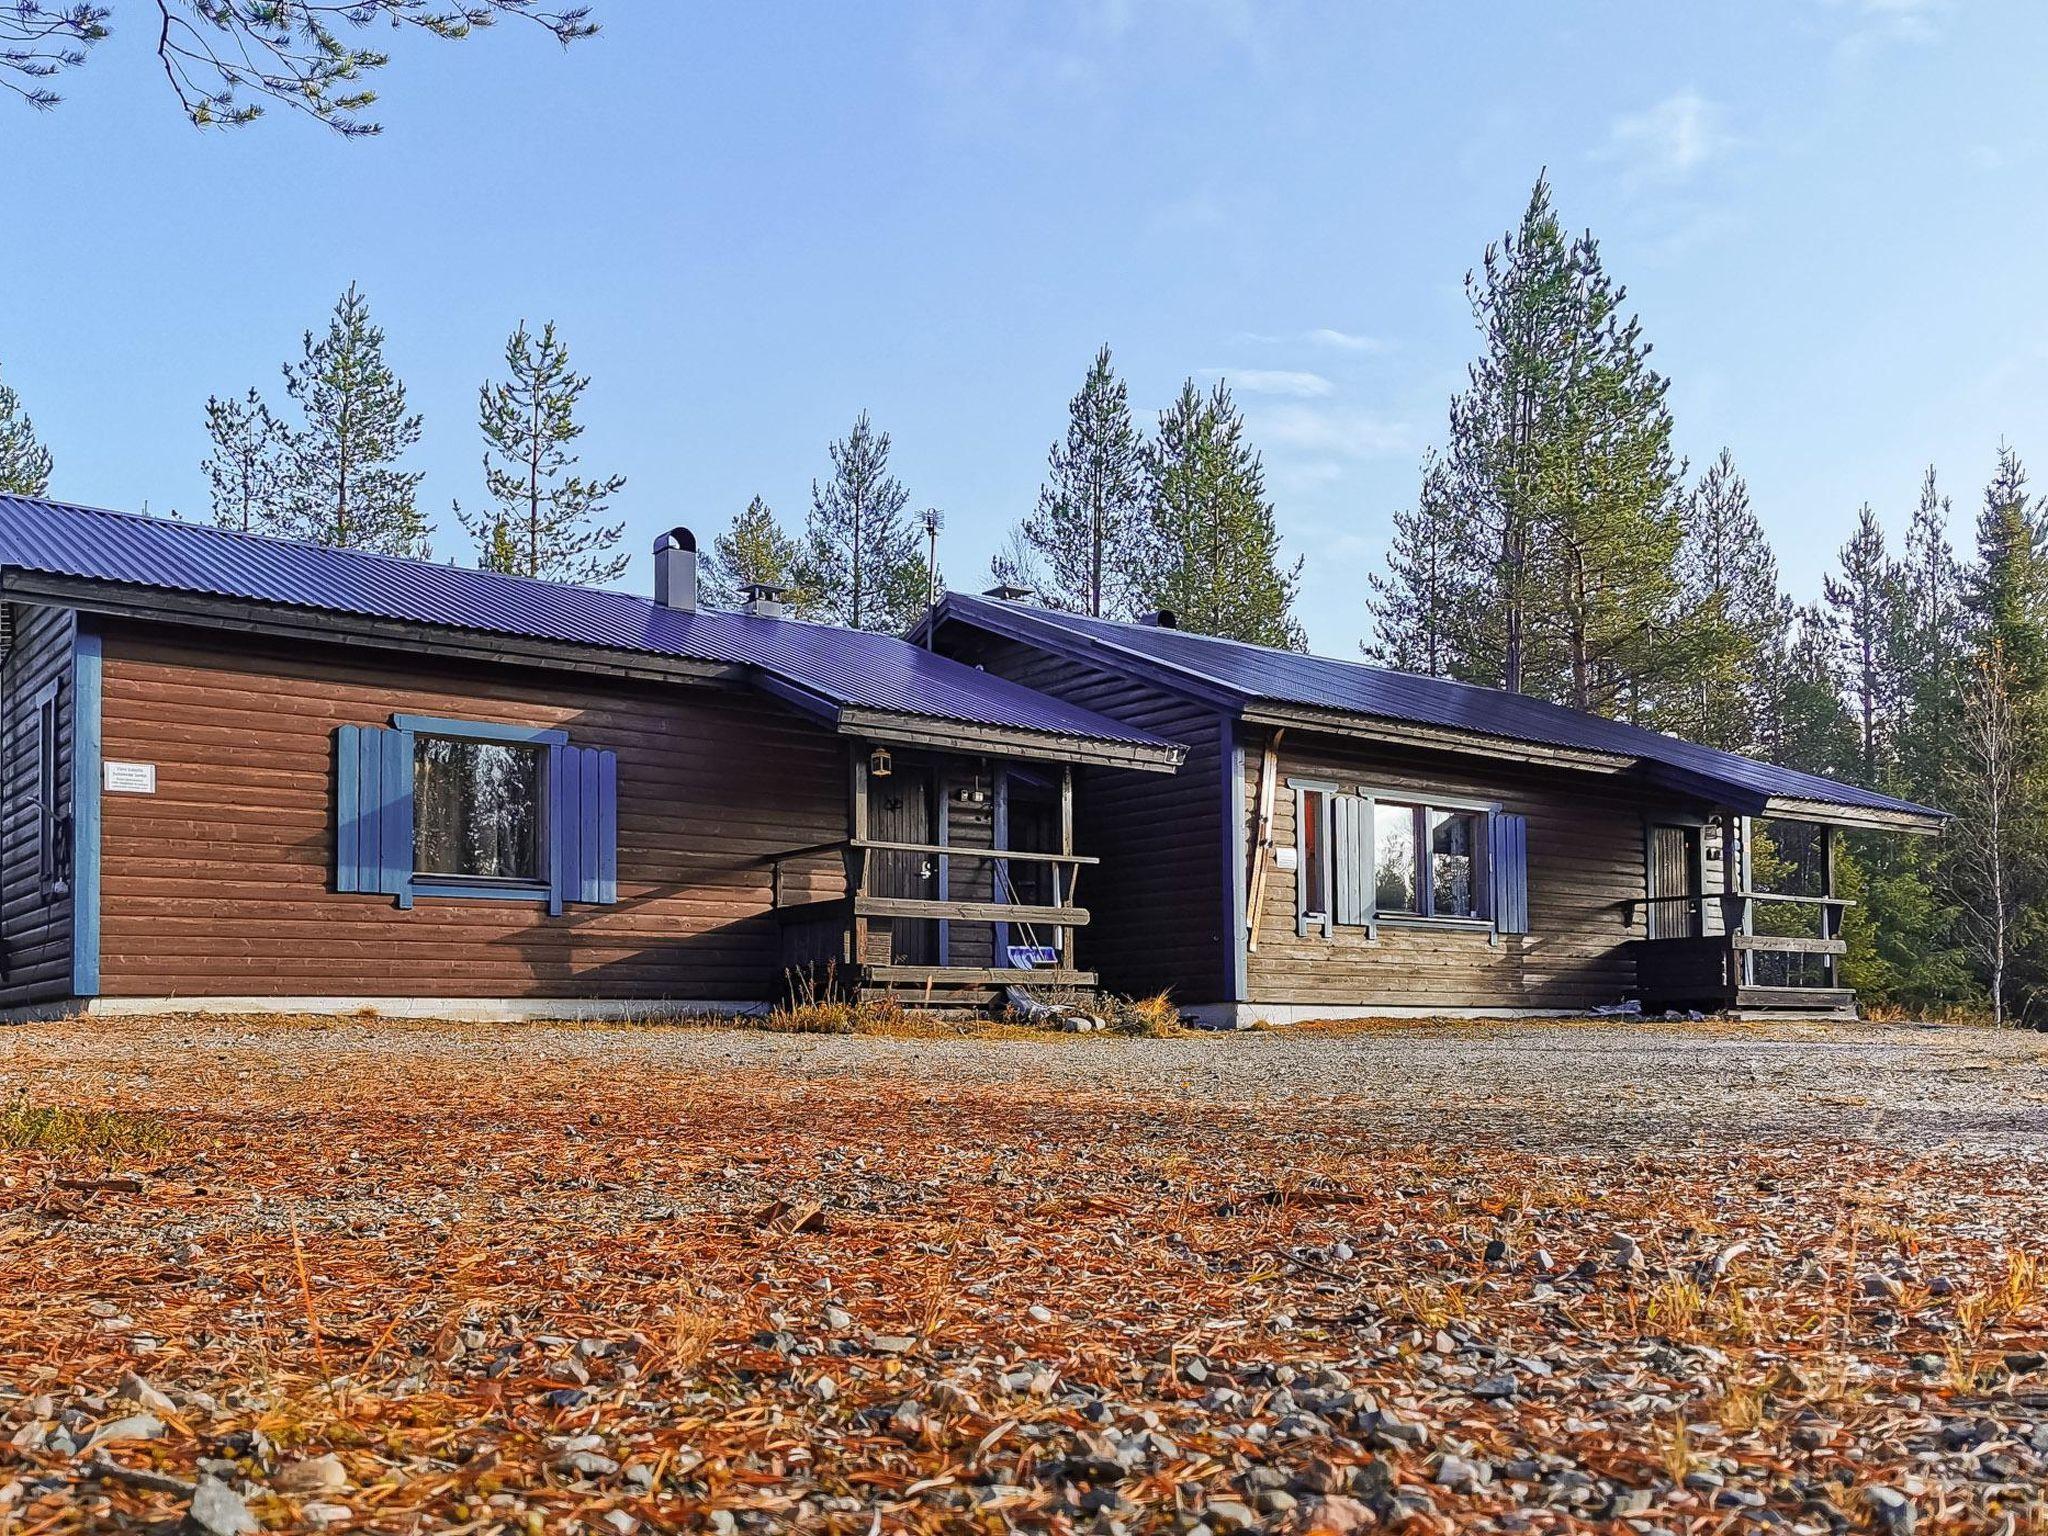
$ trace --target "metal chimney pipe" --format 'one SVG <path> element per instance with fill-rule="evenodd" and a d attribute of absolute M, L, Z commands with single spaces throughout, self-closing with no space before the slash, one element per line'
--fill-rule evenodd
<path fill-rule="evenodd" d="M 688 528 L 678 526 L 657 538 L 653 550 L 654 572 L 654 600 L 661 605 L 685 612 L 695 612 L 698 606 L 697 547 L 694 536 Z"/>

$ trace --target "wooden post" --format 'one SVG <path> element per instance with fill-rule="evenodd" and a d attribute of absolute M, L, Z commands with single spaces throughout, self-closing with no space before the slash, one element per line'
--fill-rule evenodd
<path fill-rule="evenodd" d="M 1837 843 L 1835 828 L 1824 824 L 1821 828 L 1822 850 L 1821 880 L 1823 897 L 1833 899 L 1837 893 Z M 1824 940 L 1840 937 L 1842 909 L 1831 904 L 1821 907 L 1820 935 Z M 1827 986 L 1831 989 L 1838 985 L 1838 957 L 1832 954 L 1823 955 L 1823 966 Z"/>
<path fill-rule="evenodd" d="M 1062 764 L 1059 809 L 1059 852 L 1064 855 L 1074 854 L 1074 786 L 1072 764 Z M 1060 970 L 1073 970 L 1073 929 L 1063 925 L 1056 930 Z M 1064 906 L 1067 900 L 1062 887 L 1061 872 L 1068 866 L 1054 865 L 1053 870 L 1053 893 L 1055 906 Z"/>
<path fill-rule="evenodd" d="M 1273 839 L 1272 832 L 1278 761 L 1278 748 L 1285 728 L 1274 729 L 1264 749 L 1257 812 L 1257 830 L 1253 846 L 1246 915 L 1248 951 L 1257 951 L 1259 926 Z"/>
<path fill-rule="evenodd" d="M 1007 765 L 998 762 L 992 769 L 992 846 L 1000 851 L 1009 847 L 1009 776 Z M 1007 859 L 992 862 L 991 899 L 1001 903 L 1014 900 L 1014 887 L 1010 878 L 1011 865 Z M 991 958 L 992 967 L 1000 968 L 1009 965 L 1010 925 L 1005 921 L 994 925 L 994 953 Z"/>

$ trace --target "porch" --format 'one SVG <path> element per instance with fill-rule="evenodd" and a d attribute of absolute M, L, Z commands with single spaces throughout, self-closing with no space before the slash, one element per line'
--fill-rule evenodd
<path fill-rule="evenodd" d="M 1075 899 L 1081 871 L 1100 860 L 1075 851 L 1073 765 L 856 743 L 849 755 L 848 837 L 770 855 L 772 909 L 781 931 L 784 986 L 794 996 L 892 997 L 921 1006 L 981 1006 L 998 1000 L 1005 986 L 1092 990 L 1098 978 L 1074 963 L 1074 940 L 1091 916 Z"/>
<path fill-rule="evenodd" d="M 1642 1003 L 1648 1011 L 1683 1010 L 1731 1013 L 1744 1018 L 1789 1017 L 1854 1018 L 1855 992 L 1841 983 L 1840 963 L 1848 948 L 1842 934 L 1846 909 L 1855 904 L 1837 894 L 1836 827 L 1778 820 L 1767 830 L 1761 820 L 1723 812 L 1694 826 L 1653 825 L 1647 831 L 1648 894 L 1637 903 L 1647 936 L 1636 942 L 1637 980 Z M 1804 889 L 1763 889 L 1765 881 Z M 1710 889 L 1717 872 L 1722 889 Z"/>

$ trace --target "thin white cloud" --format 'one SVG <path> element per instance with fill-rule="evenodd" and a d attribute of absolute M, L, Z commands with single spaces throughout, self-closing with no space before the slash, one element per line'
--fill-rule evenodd
<path fill-rule="evenodd" d="M 1310 330 L 1304 339 L 1315 344 L 1344 351 L 1366 353 L 1382 353 L 1390 349 L 1387 342 L 1375 337 L 1326 327 Z"/>
<path fill-rule="evenodd" d="M 1732 148 L 1735 139 L 1723 129 L 1720 108 L 1691 88 L 1676 92 L 1641 112 L 1626 114 L 1615 120 L 1598 158 L 1619 162 L 1631 177 L 1664 182 L 1682 182 Z"/>
<path fill-rule="evenodd" d="M 1363 459 L 1412 454 L 1415 450 L 1415 435 L 1409 423 L 1368 410 L 1295 405 L 1283 405 L 1259 412 L 1249 423 L 1252 436 L 1260 446 L 1344 459 Z"/>
<path fill-rule="evenodd" d="M 1208 373 L 1222 378 L 1238 393 L 1306 398 L 1323 398 L 1334 393 L 1335 387 L 1331 381 L 1318 374 L 1306 371 L 1259 369 L 1228 370 L 1211 368 Z"/>

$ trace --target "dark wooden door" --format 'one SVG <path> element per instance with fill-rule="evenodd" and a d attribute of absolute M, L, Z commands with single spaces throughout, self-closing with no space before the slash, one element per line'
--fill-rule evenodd
<path fill-rule="evenodd" d="M 933 845 L 932 778 L 928 767 L 901 764 L 885 779 L 870 779 L 869 834 L 873 841 Z M 877 851 L 870 855 L 869 890 L 872 895 L 936 900 L 938 859 L 935 855 Z M 936 919 L 894 918 L 885 921 L 891 936 L 890 964 L 935 965 L 938 957 Z"/>
<path fill-rule="evenodd" d="M 1697 897 L 1702 894 L 1700 881 L 1699 828 L 1661 825 L 1650 828 L 1648 878 L 1650 897 Z M 1653 939 L 1699 936 L 1702 930 L 1699 901 L 1655 900 L 1649 907 L 1648 936 Z"/>

